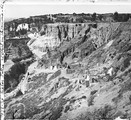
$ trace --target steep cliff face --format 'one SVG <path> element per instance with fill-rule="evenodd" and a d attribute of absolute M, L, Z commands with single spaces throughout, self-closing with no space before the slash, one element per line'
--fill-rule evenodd
<path fill-rule="evenodd" d="M 83 23 L 69 24 L 61 23 L 59 24 L 49 24 L 43 25 L 41 31 L 39 32 L 43 33 L 42 32 L 46 33 L 44 34 L 48 36 L 53 36 L 58 39 L 60 39 L 60 41 L 66 40 L 70 40 L 76 37 L 85 35 L 86 34 L 90 32 L 91 37 L 98 45 L 99 46 L 105 42 L 106 42 L 117 33 L 113 32 L 117 30 L 115 29 L 120 29 L 117 27 L 121 24 L 119 23 Z M 120 27 L 121 29 L 121 26 Z"/>
<path fill-rule="evenodd" d="M 60 39 L 60 41 L 66 40 L 70 40 L 80 33 L 81 30 L 85 28 L 88 28 L 88 24 L 83 24 L 85 23 L 81 24 L 83 23 L 77 24 L 72 24 L 74 23 L 70 24 L 62 23 L 57 24 L 57 23 L 55 24 L 51 24 L 43 25 L 41 31 L 39 32 L 45 32 L 45 35 L 50 36 L 54 36 L 59 39 Z"/>
<path fill-rule="evenodd" d="M 74 24 L 70 26 L 70 24 L 67 24 L 70 32 L 67 32 L 67 35 L 70 40 L 63 41 L 64 39 L 62 36 L 62 41 L 58 49 L 57 50 L 61 52 L 61 55 L 62 59 L 70 54 L 74 52 L 74 53 L 79 51 L 80 57 L 88 56 L 90 54 L 94 51 L 107 43 L 111 40 L 114 40 L 115 36 L 120 33 L 121 30 L 119 29 L 122 27 L 123 23 L 108 23 L 88 24 L 82 23 L 84 24 Z M 59 40 L 58 35 L 58 30 L 54 35 L 52 31 L 48 31 L 48 34 L 52 34 L 50 35 L 57 37 Z M 63 26 L 63 28 L 65 27 L 64 25 L 60 25 L 61 29 Z M 54 30 L 54 31 L 58 29 L 57 28 L 55 25 Z M 63 33 L 61 30 L 61 37 Z M 72 28 L 74 29 L 71 29 Z"/>
<path fill-rule="evenodd" d="M 73 50 L 74 51 L 77 45 L 78 46 L 79 46 L 86 41 L 90 41 L 92 49 L 96 49 L 100 47 L 105 44 L 116 35 L 118 31 L 117 30 L 120 25 L 120 23 L 97 23 L 99 24 L 93 23 L 88 24 L 90 23 L 69 24 L 62 23 L 58 24 L 49 24 L 43 25 L 41 30 L 40 33 L 42 36 L 37 37 L 39 38 L 33 38 L 31 42 L 34 47 L 31 49 L 36 49 L 38 53 L 39 50 L 41 55 L 42 55 L 42 51 L 45 52 L 47 46 L 48 47 L 52 50 L 52 47 L 54 49 L 59 46 L 60 47 L 59 51 L 63 53 L 62 54 L 70 53 L 68 49 L 68 48 Z M 66 42 L 70 45 L 66 45 L 62 43 Z M 44 35 L 42 34 L 43 32 L 44 34 Z M 36 54 L 38 55 L 37 52 Z"/>
<path fill-rule="evenodd" d="M 51 51 L 50 57 L 48 59 L 44 56 L 40 59 L 32 64 L 28 67 L 29 79 L 27 79 L 26 84 L 27 88 L 23 95 L 19 94 L 15 91 L 13 95 L 11 93 L 12 101 L 9 96 L 5 101 L 5 119 L 22 119 L 65 120 L 80 120 L 109 119 L 113 120 L 119 116 L 127 118 L 131 117 L 131 50 L 131 25 L 130 21 L 125 23 L 109 23 L 87 24 L 68 24 L 47 24 L 45 28 L 45 25 L 41 31 L 44 32 L 46 36 L 52 36 L 60 39 L 61 43 L 59 47 L 55 50 Z M 63 41 L 68 36 L 70 39 Z M 36 38 L 34 42 L 40 39 Z M 53 64 L 52 66 L 51 61 Z"/>

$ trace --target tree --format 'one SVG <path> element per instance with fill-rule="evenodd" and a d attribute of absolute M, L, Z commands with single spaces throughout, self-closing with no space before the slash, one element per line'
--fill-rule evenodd
<path fill-rule="evenodd" d="M 101 22 L 103 17 L 103 16 L 100 14 L 98 17 Z"/>
<path fill-rule="evenodd" d="M 81 13 L 82 16 L 85 16 L 85 13 Z"/>
<path fill-rule="evenodd" d="M 96 13 L 93 13 L 92 16 L 92 21 L 95 21 L 96 19 Z"/>
<path fill-rule="evenodd" d="M 22 54 L 22 51 L 19 45 L 18 47 L 18 54 L 20 58 Z"/>
<path fill-rule="evenodd" d="M 129 14 L 124 14 L 122 17 L 122 22 L 125 22 L 129 20 L 130 16 Z"/>
<path fill-rule="evenodd" d="M 74 19 L 72 18 L 71 17 L 70 22 L 73 23 Z"/>
<path fill-rule="evenodd" d="M 73 16 L 76 16 L 76 13 L 73 13 Z"/>
<path fill-rule="evenodd" d="M 46 51 L 49 59 L 50 57 L 51 59 L 51 53 L 48 46 L 47 48 L 46 46 Z"/>
<path fill-rule="evenodd" d="M 21 29 L 20 32 L 21 35 L 23 35 L 27 34 L 27 30 L 25 29 Z"/>
<path fill-rule="evenodd" d="M 119 21 L 119 13 L 117 12 L 116 11 L 113 15 L 114 20 L 117 22 Z"/>

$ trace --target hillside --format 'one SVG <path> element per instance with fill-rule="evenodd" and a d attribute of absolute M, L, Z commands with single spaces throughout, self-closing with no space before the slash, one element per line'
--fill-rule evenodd
<path fill-rule="evenodd" d="M 28 33 L 28 31 L 33 32 L 37 32 L 41 30 L 43 25 L 58 23 L 90 23 L 95 22 L 93 23 L 98 23 L 103 22 L 101 23 L 118 22 L 126 22 L 131 18 L 131 14 L 123 13 L 124 14 L 116 12 L 115 13 L 111 13 L 101 14 L 96 13 L 90 14 L 82 13 L 76 14 L 78 13 L 68 14 L 61 14 L 63 13 L 55 14 L 50 14 L 35 16 L 31 16 L 28 18 L 21 18 L 12 20 L 5 22 L 4 27 L 4 35 L 6 39 L 16 38 L 22 37 L 26 38 Z M 24 27 L 25 29 L 22 28 Z"/>
<path fill-rule="evenodd" d="M 5 93 L 5 119 L 21 119 L 54 120 L 104 120 L 108 119 L 113 120 L 118 117 L 120 117 L 124 119 L 131 118 L 131 22 L 123 22 L 105 23 L 101 22 L 99 23 L 59 23 L 47 24 L 45 29 L 45 25 L 42 26 L 38 36 L 31 37 L 25 45 L 34 55 L 22 61 L 20 59 L 19 63 L 21 66 L 20 68 L 17 62 L 18 67 L 14 67 L 17 72 L 23 66 L 22 73 L 23 73 L 22 77 L 17 76 L 15 77 L 20 79 L 17 85 Z M 23 65 L 26 61 L 28 67 L 26 70 Z M 55 41 L 52 47 L 51 41 Z M 42 31 L 45 35 L 41 35 Z M 55 42 L 61 43 L 57 45 Z M 43 44 L 46 43 L 48 47 Z M 41 53 L 41 56 L 38 55 Z"/>

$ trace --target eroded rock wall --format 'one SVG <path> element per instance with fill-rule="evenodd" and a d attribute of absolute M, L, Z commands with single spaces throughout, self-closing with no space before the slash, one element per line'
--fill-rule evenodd
<path fill-rule="evenodd" d="M 71 39 L 78 35 L 84 35 L 87 29 L 88 30 L 90 26 L 91 29 L 86 33 L 91 32 L 92 36 L 92 38 L 98 37 L 96 38 L 102 39 L 107 41 L 118 27 L 121 24 L 119 23 L 91 23 L 93 24 L 89 23 L 77 23 L 73 24 L 69 23 L 71 24 L 61 23 L 57 23 L 55 24 L 49 24 L 43 25 L 41 31 L 39 32 L 45 32 L 45 35 L 50 36 L 55 36 L 55 37 L 60 39 L 63 40 L 67 37 L 71 38 Z"/>

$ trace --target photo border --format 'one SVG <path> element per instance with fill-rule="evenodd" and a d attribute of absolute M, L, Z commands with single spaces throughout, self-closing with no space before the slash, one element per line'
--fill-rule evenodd
<path fill-rule="evenodd" d="M 4 50 L 4 17 L 5 3 L 10 2 L 7 4 L 29 4 L 33 5 L 31 4 L 36 4 L 37 2 L 27 2 L 23 3 L 15 2 L 8 0 L 10 1 L 6 0 L 2 0 L 4 1 L 0 4 L 0 12 L 1 10 L 0 17 L 0 41 L 1 39 L 0 43 L 1 59 L 1 63 L 0 61 L 1 65 L 0 73 L 1 81 L 0 87 L 1 91 L 0 90 L 1 94 L 1 111 L 0 109 L 1 113 L 1 120 L 4 120 L 4 53 L 5 55 Z M 109 3 L 111 2 L 98 2 L 98 0 L 90 0 L 86 2 L 87 1 L 81 2 L 80 2 L 73 0 L 74 1 L 70 0 L 69 1 L 67 0 L 67 3 L 66 1 L 62 2 L 63 1 L 57 2 L 58 1 L 50 2 L 52 1 L 48 2 L 44 2 L 44 1 L 41 3 L 39 2 L 38 1 L 38 5 L 41 4 L 54 4 L 52 5 L 58 4 L 56 5 L 60 4 L 61 5 L 65 4 L 69 5 L 67 4 L 72 5 L 70 4 L 77 5 L 82 4 L 87 5 L 85 4 L 90 5 L 131 5 L 131 1 L 127 0 L 122 0 L 114 2 L 111 0 L 113 2 Z M 123 2 L 124 1 L 126 2 Z"/>

